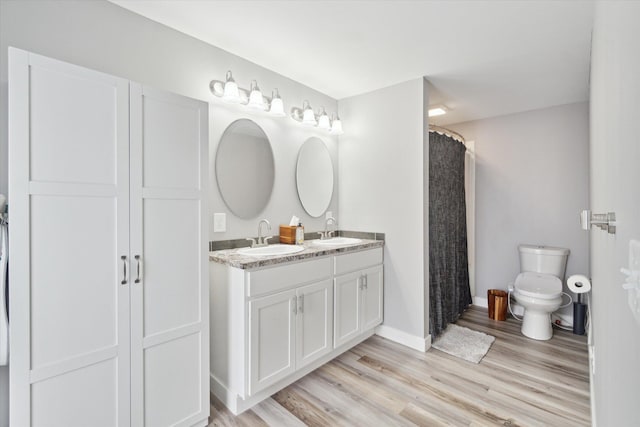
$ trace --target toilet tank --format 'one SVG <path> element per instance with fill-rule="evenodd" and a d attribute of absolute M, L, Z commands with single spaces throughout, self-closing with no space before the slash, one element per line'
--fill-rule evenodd
<path fill-rule="evenodd" d="M 519 245 L 520 272 L 532 272 L 550 274 L 564 280 L 567 259 L 570 252 L 569 249 L 556 247 L 533 245 Z"/>

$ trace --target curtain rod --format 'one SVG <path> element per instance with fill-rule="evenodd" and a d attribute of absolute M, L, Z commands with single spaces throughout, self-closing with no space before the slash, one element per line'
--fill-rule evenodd
<path fill-rule="evenodd" d="M 464 144 L 466 144 L 465 138 L 463 136 L 456 132 L 446 128 L 435 125 L 429 124 L 429 129 L 430 133 L 432 131 L 440 133 L 450 137 L 454 139 L 458 140 Z"/>

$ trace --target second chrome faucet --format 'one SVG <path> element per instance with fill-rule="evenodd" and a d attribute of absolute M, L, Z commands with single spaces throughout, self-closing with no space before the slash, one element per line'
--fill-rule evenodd
<path fill-rule="evenodd" d="M 251 247 L 263 247 L 268 245 L 268 240 L 274 236 L 263 237 L 262 227 L 263 223 L 266 227 L 267 232 L 271 231 L 271 226 L 268 220 L 262 218 L 258 225 L 258 234 L 257 241 L 252 238 L 245 239 L 251 241 Z"/>
<path fill-rule="evenodd" d="M 325 224 L 325 228 L 324 232 L 319 232 L 322 241 L 323 240 L 328 239 L 335 236 L 334 235 L 335 231 L 337 231 L 337 222 L 335 218 L 331 217 L 330 217 L 326 219 Z M 328 230 L 328 225 L 332 222 L 335 228 L 331 231 Z"/>

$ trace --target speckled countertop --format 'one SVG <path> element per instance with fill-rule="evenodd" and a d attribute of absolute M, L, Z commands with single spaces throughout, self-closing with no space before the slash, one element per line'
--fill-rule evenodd
<path fill-rule="evenodd" d="M 312 241 L 306 241 L 303 245 L 305 249 L 303 251 L 292 254 L 265 256 L 252 256 L 239 254 L 237 249 L 230 249 L 214 251 L 209 253 L 210 262 L 211 261 L 228 265 L 232 267 L 243 269 L 250 269 L 313 258 L 335 254 L 346 253 L 351 252 L 379 247 L 383 247 L 385 241 L 377 240 L 361 239 L 361 242 L 353 244 L 330 246 L 319 246 L 313 245 Z"/>

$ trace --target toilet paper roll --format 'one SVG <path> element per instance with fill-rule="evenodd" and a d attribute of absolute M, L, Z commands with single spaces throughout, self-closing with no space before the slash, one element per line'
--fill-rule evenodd
<path fill-rule="evenodd" d="M 567 285 L 570 290 L 575 293 L 578 294 L 589 292 L 591 289 L 591 282 L 586 276 L 582 275 L 571 275 L 567 280 Z"/>

